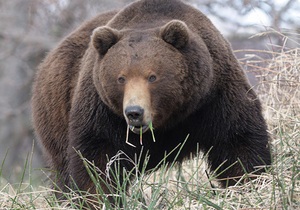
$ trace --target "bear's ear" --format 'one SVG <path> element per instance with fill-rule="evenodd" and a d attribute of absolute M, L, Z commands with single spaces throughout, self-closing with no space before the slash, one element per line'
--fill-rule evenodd
<path fill-rule="evenodd" d="M 104 55 L 108 50 L 111 47 L 115 44 L 116 44 L 119 39 L 119 32 L 116 30 L 106 26 L 102 26 L 97 28 L 93 31 L 92 38 L 91 37 L 93 45 L 100 55 Z"/>
<path fill-rule="evenodd" d="M 173 20 L 169 22 L 160 29 L 160 35 L 164 41 L 172 45 L 178 49 L 182 48 L 187 45 L 187 44 L 189 40 L 189 36 L 188 29 L 187 25 L 183 22 L 178 20 Z"/>

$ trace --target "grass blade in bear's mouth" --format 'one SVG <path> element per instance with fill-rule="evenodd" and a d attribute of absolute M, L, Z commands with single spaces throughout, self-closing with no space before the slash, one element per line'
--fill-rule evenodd
<path fill-rule="evenodd" d="M 126 143 L 131 146 L 133 147 L 137 147 L 136 146 L 129 142 L 129 131 L 130 129 L 133 133 L 141 135 L 140 136 L 140 143 L 142 146 L 142 134 L 146 132 L 149 128 L 149 126 L 145 125 L 144 126 L 136 127 L 131 125 L 127 125 L 126 139 Z"/>
<path fill-rule="evenodd" d="M 149 128 L 150 130 L 152 135 L 153 141 L 154 142 L 155 142 L 155 138 L 154 136 L 152 122 L 149 123 L 151 124 L 137 127 L 131 125 L 127 125 L 126 139 L 126 143 L 131 146 L 133 147 L 137 147 L 136 146 L 130 143 L 129 140 L 129 131 L 130 129 L 133 133 L 141 135 L 140 136 L 140 144 L 142 145 L 143 142 L 141 141 L 143 140 L 142 137 L 143 133 L 145 133 Z"/>
<path fill-rule="evenodd" d="M 129 125 L 130 130 L 134 133 L 136 134 L 140 134 L 141 132 L 144 133 L 149 129 L 149 126 L 147 125 L 141 126 L 143 127 L 139 126 L 135 127 L 136 126 Z"/>
<path fill-rule="evenodd" d="M 139 134 L 140 136 L 140 142 L 141 146 L 143 144 L 142 141 L 142 137 L 143 133 L 145 133 L 149 128 L 150 127 L 146 125 L 138 127 L 133 126 L 129 125 L 131 131 L 135 133 L 135 134 Z"/>

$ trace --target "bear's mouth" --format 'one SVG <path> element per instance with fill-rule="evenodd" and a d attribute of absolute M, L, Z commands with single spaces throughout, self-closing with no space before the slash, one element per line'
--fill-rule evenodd
<path fill-rule="evenodd" d="M 129 125 L 129 129 L 134 133 L 137 134 L 146 133 L 144 132 L 148 131 L 149 127 L 149 125 L 137 126 Z"/>
<path fill-rule="evenodd" d="M 150 122 L 149 125 L 139 125 L 135 126 L 133 125 L 127 124 L 126 141 L 127 144 L 133 147 L 137 147 L 135 145 L 129 142 L 129 130 L 130 130 L 134 133 L 138 135 L 139 135 L 140 139 L 140 145 L 143 145 L 143 133 L 147 132 L 149 128 L 152 134 L 153 142 L 155 142 L 155 135 L 154 137 L 152 122 Z"/>

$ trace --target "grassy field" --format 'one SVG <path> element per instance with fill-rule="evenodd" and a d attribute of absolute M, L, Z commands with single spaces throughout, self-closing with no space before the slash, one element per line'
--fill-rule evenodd
<path fill-rule="evenodd" d="M 159 171 L 150 174 L 141 173 L 130 184 L 130 197 L 124 193 L 123 186 L 119 186 L 120 193 L 117 198 L 124 203 L 124 209 L 300 209 L 300 49 L 285 49 L 281 52 L 277 53 L 265 51 L 261 52 L 267 55 L 268 59 L 256 55 L 257 51 L 249 51 L 251 58 L 242 61 L 243 64 L 260 73 L 260 82 L 255 88 L 264 106 L 264 114 L 268 124 L 271 137 L 273 164 L 269 172 L 261 175 L 254 180 L 242 185 L 238 185 L 225 189 L 218 188 L 213 177 L 209 177 L 206 172 L 207 167 L 205 161 L 205 157 L 200 156 L 184 163 L 182 165 L 174 164 L 168 167 L 164 165 Z M 74 192 L 66 195 L 66 200 L 59 204 L 46 184 L 33 184 L 36 171 L 30 167 L 30 156 L 24 167 L 24 173 L 18 184 L 9 183 L 1 176 L 4 160 L 0 169 L 0 209 L 86 209 L 74 202 L 76 198 L 84 196 Z M 109 203 L 104 203 L 105 207 L 97 207 L 101 209 L 113 209 Z M 48 176 L 45 172 L 44 177 Z"/>

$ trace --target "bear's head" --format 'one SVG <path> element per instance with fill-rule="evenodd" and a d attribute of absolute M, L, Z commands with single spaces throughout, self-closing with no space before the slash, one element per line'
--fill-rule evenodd
<path fill-rule="evenodd" d="M 128 125 L 134 133 L 139 133 L 141 128 L 143 132 L 147 131 L 151 122 L 154 128 L 161 128 L 165 129 L 173 125 L 187 117 L 192 113 L 205 101 L 211 86 L 213 79 L 213 64 L 208 50 L 201 37 L 191 31 L 191 30 L 184 22 L 177 20 L 173 20 L 160 27 L 139 30 L 135 29 L 117 30 L 106 26 L 100 27 L 95 29 L 91 38 L 92 46 L 96 55 L 96 60 L 93 66 L 93 82 L 102 100 L 112 111 L 120 116 L 124 116 Z"/>

